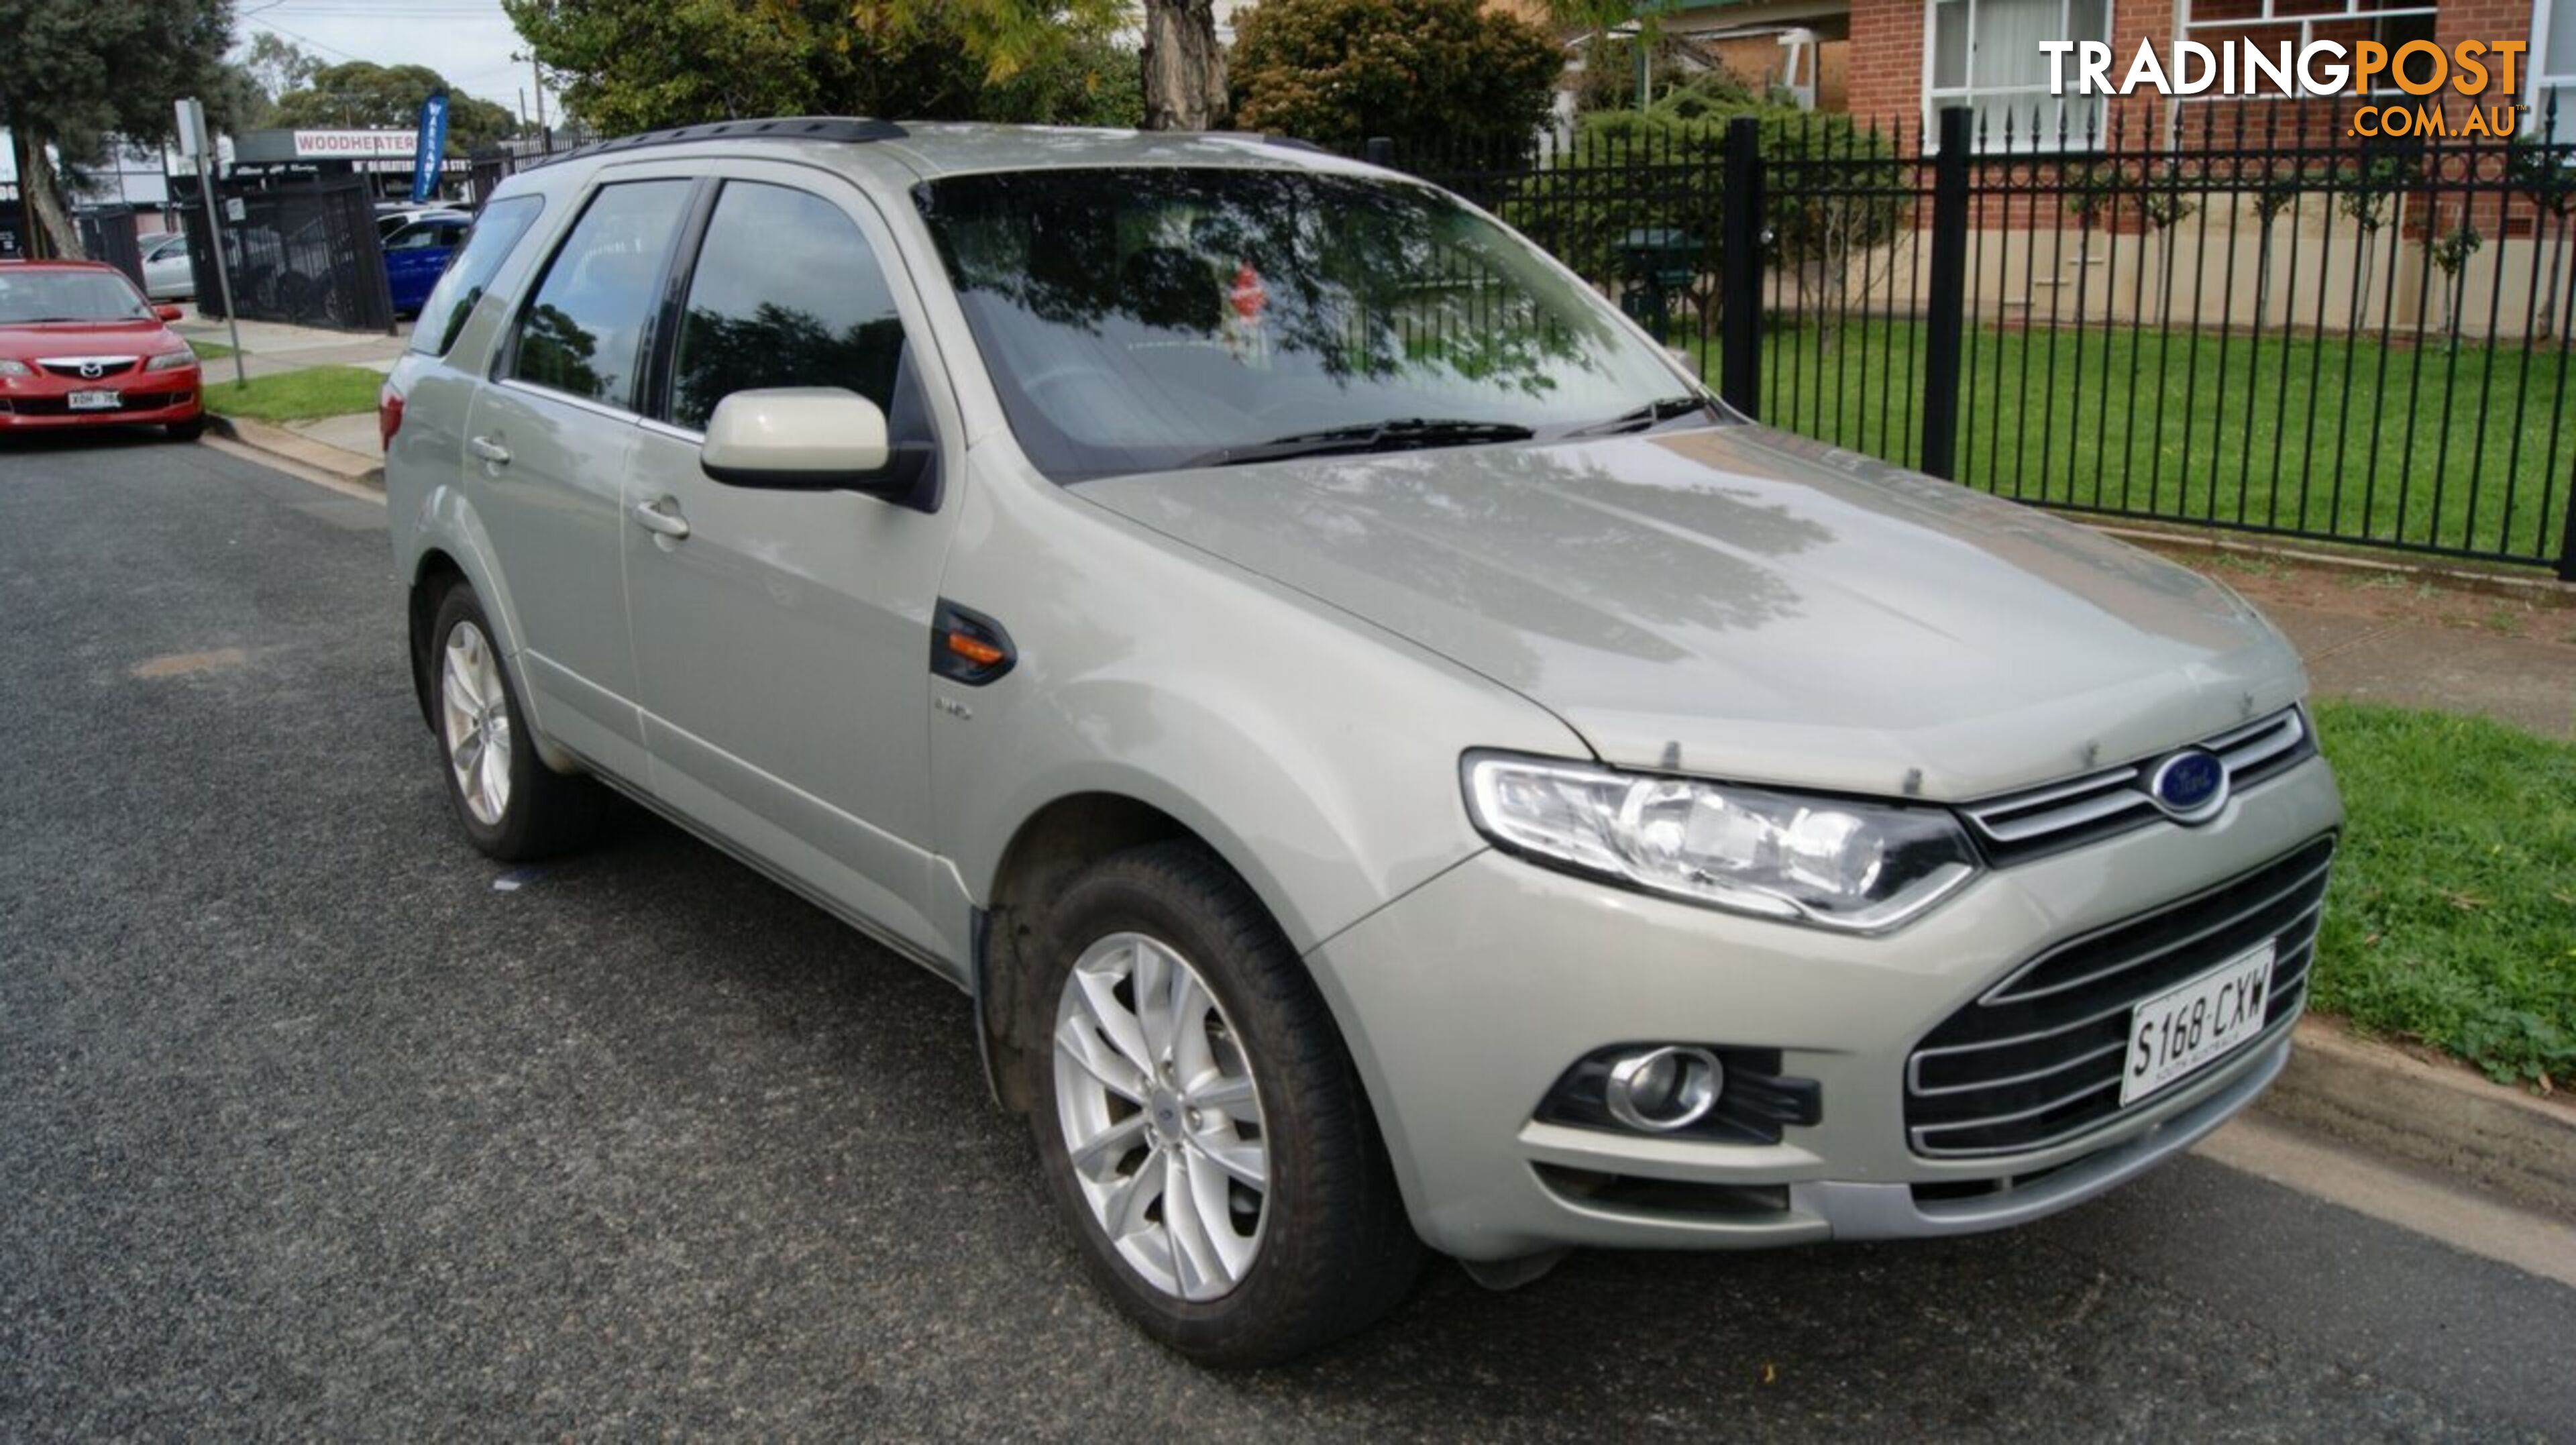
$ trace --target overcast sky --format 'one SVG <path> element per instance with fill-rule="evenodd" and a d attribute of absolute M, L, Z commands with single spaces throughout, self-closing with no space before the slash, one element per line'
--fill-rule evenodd
<path fill-rule="evenodd" d="M 438 71 L 457 89 L 517 111 L 522 90 L 534 85 L 528 62 L 511 58 L 525 49 L 497 0 L 237 0 L 236 33 L 243 40 L 256 31 L 268 30 L 333 64 L 358 58 L 388 65 L 418 63 Z M 549 120 L 559 119 L 554 96 L 547 100 Z"/>

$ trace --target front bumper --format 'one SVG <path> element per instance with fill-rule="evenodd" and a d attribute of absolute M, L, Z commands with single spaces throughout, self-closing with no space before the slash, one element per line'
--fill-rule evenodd
<path fill-rule="evenodd" d="M 2088 1199 L 2186 1146 L 2254 1098 L 2285 1062 L 2292 1012 L 2252 1044 L 2078 1136 L 2027 1152 L 1962 1159 L 1923 1157 L 1906 1143 L 1903 1082 L 1906 1059 L 1924 1035 L 2035 954 L 2274 861 L 2340 825 L 2341 805 L 2326 765 L 2314 759 L 2242 793 L 2201 827 L 2156 826 L 1989 874 L 1915 924 L 1880 938 L 1839 935 L 1667 901 L 1542 869 L 1498 853 L 1479 854 L 1323 944 L 1310 957 L 1366 1083 L 1417 1231 L 1434 1247 L 1470 1260 L 1502 1260 L 1565 1246 L 1736 1248 L 1825 1240 L 1948 1234 L 2003 1227 Z M 1535 1107 L 1571 1062 L 1597 1048 L 1648 1040 L 1780 1049 L 1783 1073 L 1819 1082 L 1823 1110 L 1815 1126 L 1786 1128 L 1777 1142 L 1732 1144 L 1536 1122 Z"/>
<path fill-rule="evenodd" d="M 120 376 L 75 384 L 51 376 L 0 379 L 0 432 L 186 422 L 202 414 L 201 368 L 191 367 L 160 372 L 135 371 Z M 113 409 L 72 411 L 67 398 L 73 390 L 109 390 L 118 392 L 125 404 Z"/>

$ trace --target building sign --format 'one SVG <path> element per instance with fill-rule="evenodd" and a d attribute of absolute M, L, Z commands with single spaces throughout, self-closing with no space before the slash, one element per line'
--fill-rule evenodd
<path fill-rule="evenodd" d="M 417 138 L 415 131 L 377 130 L 299 130 L 292 132 L 295 159 L 364 159 L 407 158 L 415 153 Z"/>
<path fill-rule="evenodd" d="M 259 130 L 244 133 L 235 138 L 233 159 L 240 164 L 267 165 L 315 161 L 388 162 L 406 170 L 416 151 L 417 139 L 415 130 L 316 129 L 312 130 Z"/>

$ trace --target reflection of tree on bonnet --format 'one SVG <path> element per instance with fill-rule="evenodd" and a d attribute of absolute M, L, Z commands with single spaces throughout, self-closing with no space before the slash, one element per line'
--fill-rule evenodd
<path fill-rule="evenodd" d="M 1530 632 L 1648 655 L 1676 651 L 1669 641 L 1608 621 L 1630 617 L 1673 629 L 1748 630 L 1799 612 L 1797 588 L 1779 561 L 1833 542 L 1833 532 L 1813 516 L 1730 485 L 1728 477 L 1646 439 L 1620 439 L 1576 447 L 1494 448 L 1477 452 L 1472 475 L 1436 455 L 1373 458 L 1320 470 L 1313 489 L 1332 515 L 1369 521 L 1337 545 L 1392 550 L 1384 566 L 1416 587 Z M 1553 586 L 1570 596 L 1603 605 L 1598 614 L 1569 613 Z M 1617 635 L 1585 636 L 1585 626 L 1610 626 Z M 1506 576 L 1531 583 L 1526 592 L 1497 581 Z M 1528 612 L 1502 616 L 1517 600 L 1530 603 Z"/>

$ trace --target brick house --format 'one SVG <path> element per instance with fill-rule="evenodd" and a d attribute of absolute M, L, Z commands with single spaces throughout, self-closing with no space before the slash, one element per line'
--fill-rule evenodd
<path fill-rule="evenodd" d="M 2216 44 L 2243 38 L 2274 48 L 2281 42 L 2378 40 L 2392 47 L 2419 38 L 2446 47 L 2467 39 L 2528 42 L 2512 93 L 2491 73 L 2487 93 L 2470 98 L 2445 89 L 2442 103 L 2455 117 L 2470 106 L 2532 106 L 2526 123 L 2536 127 L 2546 90 L 2561 89 L 2557 139 L 2576 137 L 2576 0 L 1850 0 L 1846 27 L 1851 45 L 1848 109 L 1913 131 L 1938 105 L 1966 105 L 1979 111 L 1990 149 L 1998 147 L 2004 116 L 2014 115 L 2016 151 L 2030 142 L 2031 117 L 2040 119 L 2036 149 L 2052 149 L 2061 123 L 2071 139 L 2116 127 L 2132 138 L 2169 125 L 2185 144 L 2206 125 L 2224 133 L 2235 120 L 2190 114 L 2225 101 L 2176 100 L 2145 93 L 2103 101 L 2049 96 L 2047 63 L 2035 47 L 2040 39 L 2107 40 L 2120 76 L 2141 39 L 2154 43 L 2160 55 L 2177 38 Z M 2306 102 L 2291 120 L 2271 123 L 2339 129 L 2352 97 Z"/>

